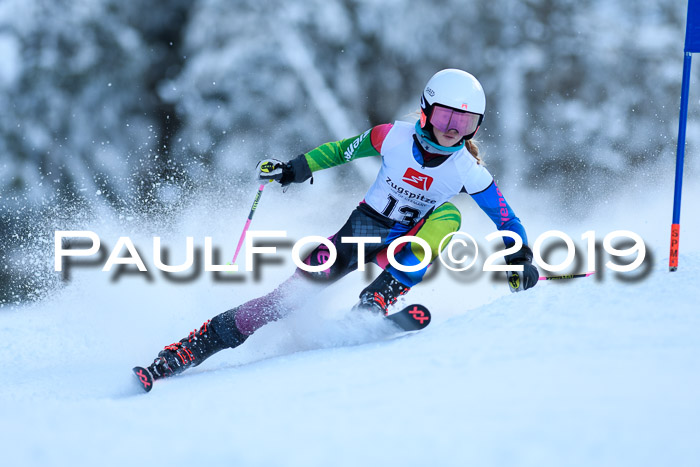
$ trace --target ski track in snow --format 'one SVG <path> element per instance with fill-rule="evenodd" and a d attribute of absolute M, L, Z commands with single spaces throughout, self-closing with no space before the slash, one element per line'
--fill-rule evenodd
<path fill-rule="evenodd" d="M 587 279 L 542 283 L 527 293 L 509 294 L 505 281 L 456 279 L 440 270 L 405 299 L 424 303 L 433 311 L 434 322 L 422 332 L 397 337 L 382 319 L 348 313 L 365 281 L 357 272 L 305 303 L 299 312 L 261 329 L 240 348 L 219 353 L 200 366 L 175 378 L 157 382 L 153 392 L 143 395 L 132 381 L 131 366 L 147 364 L 164 345 L 178 340 L 216 314 L 271 289 L 294 269 L 290 262 L 266 268 L 262 280 L 213 285 L 205 276 L 188 284 L 171 284 L 154 272 L 151 284 L 134 274 L 113 283 L 99 268 L 77 270 L 69 284 L 40 303 L 0 309 L 0 337 L 3 343 L 0 392 L 0 441 L 6 466 L 169 465 L 190 461 L 202 465 L 268 466 L 449 465 L 537 466 L 650 465 L 697 466 L 700 462 L 700 315 L 697 311 L 700 250 L 694 244 L 700 230 L 686 209 L 682 218 L 680 270 L 673 274 L 667 273 L 670 197 L 653 193 L 633 200 L 645 213 L 636 216 L 626 210 L 632 195 L 583 222 L 552 220 L 549 212 L 526 213 L 528 203 L 514 203 L 532 239 L 546 230 L 560 229 L 577 239 L 584 231 L 595 229 L 599 237 L 615 229 L 629 229 L 643 236 L 650 254 L 648 276 L 625 283 L 598 264 L 599 274 Z M 324 189 L 323 182 L 288 195 L 267 189 L 252 228 L 258 230 L 287 229 L 292 240 L 308 235 L 331 235 L 353 207 L 345 198 L 336 214 L 309 213 L 303 223 L 294 217 L 300 206 L 313 206 L 313 192 Z M 233 248 L 239 232 L 235 219 L 245 220 L 247 200 L 236 215 L 219 211 L 215 203 L 187 214 L 168 238 L 177 246 L 187 234 L 200 241 L 211 234 L 226 251 Z M 483 214 L 467 207 L 462 230 L 479 235 L 491 232 Z M 117 221 L 93 227 L 112 246 L 123 231 Z M 132 238 L 147 245 L 151 234 L 134 232 Z M 686 186 L 685 200 L 692 200 L 699 190 Z M 174 252 L 173 265 L 183 253 Z"/>

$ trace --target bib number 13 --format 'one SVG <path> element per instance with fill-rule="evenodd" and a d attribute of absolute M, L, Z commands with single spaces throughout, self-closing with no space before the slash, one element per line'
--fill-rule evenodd
<path fill-rule="evenodd" d="M 400 223 L 411 225 L 419 218 L 420 214 L 419 210 L 406 205 L 405 205 L 398 208 L 398 212 L 403 215 L 402 219 L 397 219 Z M 385 216 L 393 219 L 393 213 L 396 209 L 398 203 L 397 199 L 390 195 L 388 197 L 388 202 L 382 213 Z"/>

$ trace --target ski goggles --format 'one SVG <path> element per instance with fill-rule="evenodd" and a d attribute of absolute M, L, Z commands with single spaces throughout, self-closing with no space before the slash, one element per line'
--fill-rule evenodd
<path fill-rule="evenodd" d="M 481 122 L 483 115 L 466 111 L 462 111 L 447 107 L 445 107 L 435 104 L 430 118 L 430 122 L 435 128 L 444 133 L 454 129 L 461 135 L 465 136 L 474 133 Z"/>

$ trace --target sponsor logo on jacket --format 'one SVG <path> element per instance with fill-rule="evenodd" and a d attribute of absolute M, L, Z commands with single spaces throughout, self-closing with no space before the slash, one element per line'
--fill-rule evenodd
<path fill-rule="evenodd" d="M 433 182 L 433 177 L 423 174 L 409 167 L 403 176 L 402 181 L 412 186 L 420 189 L 424 191 L 429 190 Z"/>
<path fill-rule="evenodd" d="M 408 200 L 414 200 L 419 201 L 423 203 L 430 204 L 435 204 L 438 202 L 435 200 L 427 197 L 422 194 L 413 192 L 405 188 L 394 183 L 390 177 L 387 177 L 385 181 L 391 188 L 393 191 Z"/>
<path fill-rule="evenodd" d="M 362 142 L 371 131 L 370 129 L 356 138 L 347 148 L 344 153 L 344 157 L 346 161 L 350 161 L 352 158 L 356 150 Z"/>
<path fill-rule="evenodd" d="M 508 209 L 508 206 L 503 195 L 497 186 L 496 189 L 498 195 L 500 211 L 499 211 L 501 218 L 501 225 L 502 225 L 511 220 L 510 217 L 510 213 Z"/>

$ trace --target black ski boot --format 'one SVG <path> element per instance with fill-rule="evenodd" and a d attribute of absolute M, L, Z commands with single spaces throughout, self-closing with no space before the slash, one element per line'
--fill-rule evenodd
<path fill-rule="evenodd" d="M 151 390 L 153 381 L 181 373 L 187 368 L 196 366 L 215 353 L 223 349 L 236 347 L 244 342 L 248 337 L 239 331 L 235 323 L 236 308 L 216 316 L 203 324 L 199 330 L 194 330 L 187 337 L 165 347 L 151 365 L 146 368 L 140 367 L 133 368 L 133 372 L 138 378 L 140 383 L 147 392 Z"/>
<path fill-rule="evenodd" d="M 155 379 L 176 375 L 188 368 L 197 366 L 212 355 L 223 349 L 236 347 L 246 340 L 247 336 L 242 335 L 235 326 L 235 309 L 223 313 L 204 323 L 198 331 L 194 330 L 187 337 L 165 347 L 158 355 L 153 364 L 148 367 Z M 219 334 L 223 332 L 223 337 Z"/>
<path fill-rule="evenodd" d="M 392 276 L 390 272 L 384 270 L 372 283 L 361 292 L 360 297 L 360 302 L 353 308 L 356 310 L 365 310 L 387 315 L 389 306 L 396 302 L 399 296 L 406 294 L 411 288 L 404 285 Z"/>
<path fill-rule="evenodd" d="M 148 368 L 155 380 L 175 375 L 182 372 L 187 368 L 196 366 L 215 353 L 226 348 L 224 343 L 210 326 L 210 321 L 206 321 L 200 328 L 199 331 L 195 330 L 188 335 L 187 337 L 165 347 L 154 361 Z"/>

